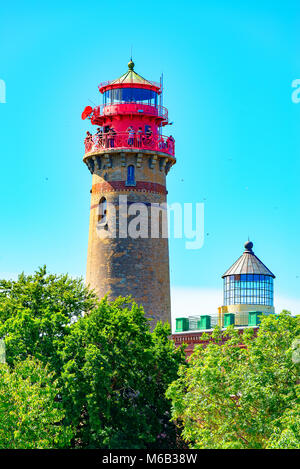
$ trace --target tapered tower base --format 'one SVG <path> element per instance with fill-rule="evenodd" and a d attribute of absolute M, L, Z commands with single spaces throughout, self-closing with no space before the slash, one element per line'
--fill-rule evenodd
<path fill-rule="evenodd" d="M 167 219 L 166 208 L 166 173 L 175 160 L 160 152 L 139 151 L 111 149 L 105 153 L 98 151 L 85 155 L 84 159 L 93 175 L 88 250 L 87 273 L 86 280 L 88 285 L 95 290 L 100 298 L 106 295 L 112 300 L 120 296 L 131 295 L 138 304 L 143 306 L 147 317 L 153 320 L 153 327 L 158 320 L 171 322 L 169 264 L 168 238 L 164 225 Z M 156 204 L 154 209 L 159 211 L 158 237 L 152 237 L 151 228 L 153 222 L 151 204 Z M 135 166 L 134 180 L 128 181 L 128 166 Z M 141 216 L 141 212 L 136 210 L 136 203 L 142 204 L 142 216 L 139 220 L 143 226 L 134 221 Z M 107 231 L 99 230 L 103 224 L 107 224 Z M 145 225 L 149 237 L 131 237 L 133 236 L 145 236 Z M 103 200 L 105 209 L 103 214 Z M 123 228 L 126 227 L 127 235 Z"/>

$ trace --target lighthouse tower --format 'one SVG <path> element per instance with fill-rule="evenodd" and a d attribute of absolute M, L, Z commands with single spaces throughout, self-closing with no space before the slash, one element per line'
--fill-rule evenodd
<path fill-rule="evenodd" d="M 166 214 L 166 176 L 171 167 L 176 161 L 174 154 L 174 140 L 172 136 L 166 137 L 162 135 L 162 128 L 168 124 L 168 110 L 162 106 L 162 85 L 148 81 L 135 72 L 132 60 L 128 63 L 128 71 L 116 80 L 100 84 L 99 90 L 103 97 L 103 104 L 94 108 L 86 107 L 82 115 L 83 119 L 88 118 L 96 128 L 93 136 L 89 131 L 85 140 L 85 154 L 83 159 L 92 175 L 90 219 L 86 281 L 97 293 L 100 298 L 107 294 L 111 300 L 119 296 L 131 295 L 138 304 L 143 305 L 146 315 L 153 320 L 152 327 L 159 320 L 170 322 L 170 290 L 168 240 L 160 221 L 158 232 L 151 233 L 152 207 L 158 207 L 160 219 Z M 130 234 L 129 225 L 138 215 L 143 226 L 141 230 Z M 141 213 L 135 209 L 137 203 L 143 206 Z"/>

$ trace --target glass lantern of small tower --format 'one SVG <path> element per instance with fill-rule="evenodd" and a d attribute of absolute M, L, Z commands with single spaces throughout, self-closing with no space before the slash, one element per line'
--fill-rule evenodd
<path fill-rule="evenodd" d="M 253 243 L 249 241 L 245 243 L 245 250 L 243 254 L 225 273 L 222 277 L 224 281 L 224 305 L 219 310 L 219 324 L 222 326 L 227 325 L 231 322 L 238 326 L 250 325 L 254 318 L 258 318 L 259 314 L 269 314 L 274 313 L 273 298 L 273 283 L 274 275 L 255 255 L 253 251 Z"/>

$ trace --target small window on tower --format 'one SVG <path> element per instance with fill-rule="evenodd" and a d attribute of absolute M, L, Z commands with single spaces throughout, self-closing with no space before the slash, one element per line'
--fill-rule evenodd
<path fill-rule="evenodd" d="M 98 213 L 98 223 L 101 222 L 101 223 L 106 222 L 107 206 L 107 202 L 105 197 L 102 197 L 99 202 Z"/>
<path fill-rule="evenodd" d="M 135 169 L 134 165 L 129 165 L 127 168 L 127 175 L 126 186 L 134 186 L 136 185 L 135 178 Z"/>

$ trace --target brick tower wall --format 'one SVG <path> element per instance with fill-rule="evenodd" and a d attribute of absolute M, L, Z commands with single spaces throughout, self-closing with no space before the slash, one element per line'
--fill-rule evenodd
<path fill-rule="evenodd" d="M 163 154 L 145 150 L 138 153 L 131 150 L 121 150 L 113 149 L 101 154 L 96 151 L 94 156 L 90 154 L 86 163 L 93 174 L 92 185 L 87 270 L 87 284 L 96 291 L 100 298 L 107 294 L 111 300 L 119 296 L 131 295 L 137 303 L 143 306 L 147 317 L 153 319 L 153 326 L 159 320 L 171 322 L 170 293 L 168 240 L 166 237 L 152 238 L 119 238 L 117 225 L 117 237 L 101 239 L 97 233 L 99 202 L 103 197 L 115 206 L 118 220 L 119 195 L 126 195 L 129 203 L 142 202 L 147 204 L 149 216 L 151 203 L 166 203 L 166 174 L 171 164 L 167 156 Z M 128 165 L 134 165 L 136 186 L 126 186 L 127 170 Z M 108 223 L 111 215 L 108 205 L 107 215 Z M 150 226 L 150 216 L 148 217 Z"/>

